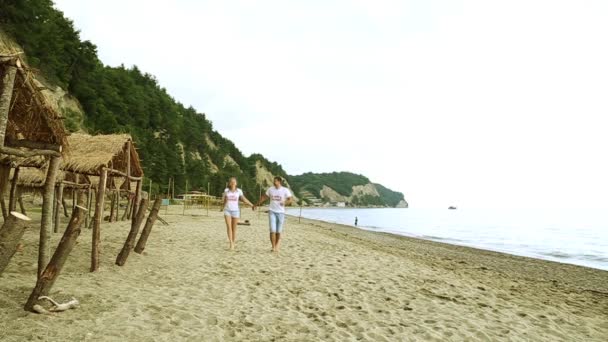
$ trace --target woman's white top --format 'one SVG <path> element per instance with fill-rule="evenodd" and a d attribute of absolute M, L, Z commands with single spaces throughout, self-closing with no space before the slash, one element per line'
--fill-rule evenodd
<path fill-rule="evenodd" d="M 238 211 L 239 209 L 239 199 L 244 196 L 242 191 L 239 187 L 234 191 L 232 191 L 228 188 L 226 188 L 224 192 L 224 197 L 226 198 L 226 202 L 225 209 L 232 211 Z"/>

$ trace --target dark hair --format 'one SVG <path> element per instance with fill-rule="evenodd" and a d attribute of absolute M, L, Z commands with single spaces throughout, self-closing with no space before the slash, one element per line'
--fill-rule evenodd
<path fill-rule="evenodd" d="M 283 178 L 279 176 L 275 176 L 274 179 L 274 181 L 278 181 L 282 183 L 283 182 Z"/>

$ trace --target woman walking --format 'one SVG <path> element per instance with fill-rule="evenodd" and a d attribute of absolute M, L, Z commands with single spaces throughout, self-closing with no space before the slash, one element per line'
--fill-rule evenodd
<path fill-rule="evenodd" d="M 228 188 L 226 188 L 223 195 L 224 213 L 227 229 L 227 233 L 230 246 L 230 250 L 234 250 L 236 238 L 236 231 L 240 215 L 239 201 L 241 201 L 252 207 L 255 211 L 255 206 L 245 197 L 241 189 L 237 187 L 237 181 L 235 177 L 231 177 L 229 181 Z"/>

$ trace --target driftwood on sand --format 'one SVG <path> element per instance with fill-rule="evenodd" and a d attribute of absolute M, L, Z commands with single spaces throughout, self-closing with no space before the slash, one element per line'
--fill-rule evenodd
<path fill-rule="evenodd" d="M 32 307 L 33 311 L 40 314 L 49 314 L 66 311 L 72 309 L 78 308 L 80 304 L 78 300 L 72 297 L 70 301 L 63 303 L 59 303 L 47 296 L 41 296 L 37 298 L 39 301 L 44 300 L 48 300 L 53 306 L 49 309 L 45 309 L 41 304 L 37 304 Z"/>

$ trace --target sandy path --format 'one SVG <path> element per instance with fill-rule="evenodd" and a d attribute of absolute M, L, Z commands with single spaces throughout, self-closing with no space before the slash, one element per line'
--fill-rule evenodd
<path fill-rule="evenodd" d="M 89 273 L 90 231 L 86 230 L 51 295 L 60 299 L 78 298 L 83 303 L 79 309 L 53 316 L 42 316 L 25 313 L 21 307 L 34 285 L 36 231 L 27 232 L 25 250 L 18 254 L 0 280 L 0 341 L 40 340 L 59 341 L 126 341 L 317 340 L 336 341 L 359 340 L 390 341 L 400 340 L 441 341 L 480 340 L 605 341 L 608 336 L 608 295 L 603 294 L 608 286 L 608 272 L 514 257 L 354 230 L 334 225 L 289 220 L 282 253 L 277 255 L 270 254 L 265 217 L 247 211 L 244 218 L 252 220 L 253 226 L 239 228 L 237 251 L 228 252 L 221 214 L 213 211 L 211 217 L 176 215 L 182 211 L 174 207 L 174 215 L 164 215 L 171 227 L 156 225 L 143 256 L 132 254 L 125 268 L 112 265 L 128 231 L 128 223 L 106 224 L 103 230 L 102 270 L 94 274 Z M 570 277 L 585 279 L 568 283 Z"/>

